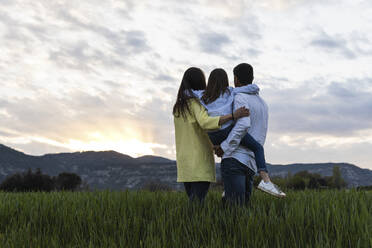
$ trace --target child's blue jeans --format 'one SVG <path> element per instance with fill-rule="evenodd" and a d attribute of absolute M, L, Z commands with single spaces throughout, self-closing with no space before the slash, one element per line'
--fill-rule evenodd
<path fill-rule="evenodd" d="M 255 155 L 255 159 L 258 172 L 263 171 L 268 172 L 266 165 L 263 146 L 254 139 L 251 135 L 247 133 L 242 139 L 240 144 L 246 147 L 252 151 Z M 228 136 L 234 125 L 232 125 L 228 127 L 217 131 L 212 132 L 208 132 L 208 135 L 213 145 L 220 145 Z"/>

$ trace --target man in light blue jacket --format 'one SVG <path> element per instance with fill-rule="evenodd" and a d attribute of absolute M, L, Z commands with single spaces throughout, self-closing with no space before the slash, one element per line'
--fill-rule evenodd
<path fill-rule="evenodd" d="M 258 142 L 263 146 L 265 142 L 268 125 L 268 108 L 264 100 L 257 94 L 247 94 L 242 92 L 235 95 L 234 104 L 234 109 L 244 106 L 250 110 L 250 116 L 239 119 L 235 124 L 228 137 L 216 150 L 217 155 L 222 156 L 221 167 L 222 178 L 224 183 L 225 197 L 226 201 L 241 204 L 249 203 L 249 201 L 253 186 L 253 178 L 257 171 L 256 165 L 253 152 L 240 144 L 241 140 L 247 132 Z M 246 86 L 253 83 L 253 69 L 251 65 L 243 63 L 238 65 L 234 69 L 234 83 L 236 88 Z"/>

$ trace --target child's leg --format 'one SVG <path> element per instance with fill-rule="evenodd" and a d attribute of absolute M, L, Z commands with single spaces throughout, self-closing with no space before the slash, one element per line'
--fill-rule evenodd
<path fill-rule="evenodd" d="M 208 135 L 213 145 L 220 145 L 228 136 L 233 127 L 233 125 L 232 125 L 228 127 L 217 131 L 212 132 L 208 132 Z"/>
<path fill-rule="evenodd" d="M 268 171 L 266 165 L 264 153 L 264 149 L 262 145 L 255 140 L 251 135 L 247 133 L 242 139 L 240 144 L 252 150 L 255 155 L 255 159 L 257 167 L 258 172 L 259 172 L 263 171 L 268 173 Z"/>

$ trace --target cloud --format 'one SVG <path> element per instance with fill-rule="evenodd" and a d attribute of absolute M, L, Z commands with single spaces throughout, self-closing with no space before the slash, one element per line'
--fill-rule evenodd
<path fill-rule="evenodd" d="M 232 80 L 232 66 L 247 61 L 257 68 L 255 77 L 262 86 L 262 94 L 269 104 L 270 113 L 269 138 L 267 145 L 274 156 L 271 160 L 291 158 L 290 153 L 302 154 L 313 152 L 322 159 L 327 159 L 327 151 L 334 158 L 349 149 L 362 157 L 354 146 L 363 151 L 362 146 L 369 143 L 371 116 L 371 64 L 372 46 L 370 5 L 367 1 L 355 3 L 327 1 L 282 0 L 248 1 L 204 0 L 180 2 L 169 0 L 148 2 L 127 0 L 58 1 L 39 0 L 37 4 L 31 1 L 0 1 L 0 44 L 3 52 L 0 61 L 0 143 L 7 142 L 34 154 L 91 146 L 103 142 L 101 147 L 136 146 L 132 150 L 142 146 L 161 155 L 174 158 L 174 134 L 171 111 L 183 72 L 190 66 L 198 66 L 207 72 L 217 67 L 225 68 Z"/>
<path fill-rule="evenodd" d="M 88 93 L 80 91 L 73 91 L 63 99 L 52 97 L 47 94 L 39 93 L 36 98 L 28 98 L 14 99 L 1 105 L 11 115 L 7 118 L 0 119 L 0 126 L 10 127 L 14 130 L 21 133 L 27 133 L 31 135 L 46 136 L 51 136 L 56 139 L 60 140 L 67 136 L 72 136 L 76 135 L 80 137 L 89 132 L 95 127 L 107 124 L 109 116 L 113 119 L 117 118 L 121 115 L 128 115 L 126 109 L 133 109 L 133 105 L 130 101 L 131 97 L 126 95 L 124 99 L 117 95 L 92 95 Z M 110 108 L 107 101 L 116 104 Z M 99 115 L 93 114 L 98 112 Z"/>
<path fill-rule="evenodd" d="M 328 52 L 335 52 L 340 53 L 345 57 L 349 59 L 353 59 L 356 58 L 356 54 L 351 50 L 347 47 L 347 44 L 345 40 L 341 39 L 334 38 L 327 36 L 325 37 L 320 37 L 311 41 L 310 44 L 311 45 L 315 47 L 318 47 Z"/>
<path fill-rule="evenodd" d="M 367 56 L 372 54 L 372 46 L 368 38 L 363 34 L 358 33 L 354 32 L 349 36 L 345 37 L 345 35 L 335 34 L 337 35 L 332 35 L 328 34 L 323 31 L 321 31 L 316 38 L 312 39 L 309 44 L 314 47 L 319 48 L 326 52 L 331 53 L 341 54 L 343 56 L 348 59 L 356 59 L 362 56 Z"/>
<path fill-rule="evenodd" d="M 212 32 L 210 33 L 203 33 L 199 35 L 199 43 L 200 47 L 203 52 L 213 54 L 217 54 L 221 53 L 223 48 L 225 45 L 230 43 L 231 41 L 226 35 Z"/>
<path fill-rule="evenodd" d="M 66 49 L 61 53 L 65 52 L 67 56 L 71 56 L 77 59 L 87 59 L 92 58 L 96 60 L 100 58 L 103 65 L 114 66 L 122 66 L 126 65 L 124 58 L 128 59 L 129 56 L 136 55 L 147 52 L 151 49 L 148 44 L 145 33 L 140 30 L 123 30 L 122 28 L 118 30 L 114 30 L 102 25 L 89 22 L 83 22 L 69 12 L 61 10 L 58 14 L 58 16 L 69 23 L 69 26 L 76 30 L 76 36 L 79 31 L 87 32 L 88 31 L 92 33 L 90 39 L 79 40 L 71 45 L 74 46 Z M 91 57 L 87 57 L 81 52 L 90 47 L 87 45 L 90 45 L 94 50 L 96 54 Z M 103 38 L 101 45 L 111 46 L 111 50 L 102 50 L 101 46 L 93 45 L 97 39 Z"/>
<path fill-rule="evenodd" d="M 108 27 L 88 21 L 83 21 L 78 18 L 76 14 L 75 17 L 72 13 L 67 10 L 60 10 L 58 13 L 58 17 L 62 19 L 68 23 L 69 27 L 76 29 L 79 29 L 83 31 L 89 31 L 94 33 L 100 36 L 105 38 L 107 42 L 113 46 L 118 53 L 125 54 L 143 52 L 149 49 L 145 36 L 144 32 L 140 30 L 126 30 L 122 28 L 118 30 L 113 30 Z"/>
<path fill-rule="evenodd" d="M 1 131 L 0 129 L 0 136 L 5 137 L 16 137 L 16 135 L 12 133 L 4 131 Z"/>
<path fill-rule="evenodd" d="M 372 143 L 356 138 L 354 140 L 350 140 L 344 137 L 339 137 L 339 139 L 334 141 L 331 137 L 313 137 L 306 135 L 299 135 L 301 134 L 286 136 L 278 136 L 275 134 L 271 133 L 268 137 L 265 147 L 265 152 L 267 156 L 267 161 L 276 161 L 277 164 L 300 163 L 338 162 L 345 162 L 345 161 L 367 168 L 371 168 L 371 165 L 369 156 L 369 152 L 372 148 Z M 339 142 L 345 140 L 348 142 Z"/>
<path fill-rule="evenodd" d="M 306 82 L 295 88 L 277 89 L 266 89 L 267 99 L 270 103 L 271 124 L 270 129 L 277 133 L 305 133 L 317 135 L 351 136 L 363 130 L 369 129 L 372 121 L 372 94 L 368 86 L 363 82 L 372 82 L 369 77 L 364 79 L 349 79 L 343 82 L 332 82 L 323 86 L 314 85 L 310 82 Z"/>
<path fill-rule="evenodd" d="M 11 0 L 4 0 L 0 2 L 1 5 L 6 5 L 4 6 L 10 5 L 14 2 Z"/>
<path fill-rule="evenodd" d="M 158 81 L 164 81 L 173 82 L 177 80 L 173 77 L 165 74 L 161 74 L 157 75 L 154 79 Z"/>
<path fill-rule="evenodd" d="M 71 91 L 64 98 L 52 97 L 46 92 L 39 92 L 35 98 L 25 98 L 6 100 L 0 101 L 0 109 L 10 115 L 0 117 L 0 127 L 8 127 L 19 137 L 39 137 L 55 141 L 61 143 L 68 143 L 70 139 L 74 139 L 88 142 L 91 138 L 92 134 L 97 132 L 108 137 L 118 135 L 123 138 L 127 137 L 129 139 L 133 138 L 140 139 L 145 142 L 157 143 L 166 146 L 172 137 L 169 128 L 171 125 L 171 106 L 168 100 L 159 96 L 140 102 L 137 98 L 125 93 L 126 87 L 121 85 L 113 84 L 111 91 L 97 91 L 95 95 L 79 90 Z M 8 132 L 2 131 L 0 136 L 9 136 Z M 33 145 L 30 144 L 26 147 L 30 148 Z M 54 145 L 54 149 L 58 145 Z M 33 144 L 36 144 L 34 139 Z"/>
<path fill-rule="evenodd" d="M 246 50 L 247 54 L 248 54 L 252 57 L 256 57 L 262 53 L 263 52 L 259 50 L 254 48 L 250 48 Z"/>
<path fill-rule="evenodd" d="M 7 43 L 8 47 L 17 47 L 23 50 L 22 56 L 34 56 L 42 51 L 49 53 L 48 57 L 53 62 L 57 63 L 59 68 L 67 68 L 95 72 L 95 65 L 111 67 L 125 67 L 128 63 L 128 59 L 132 56 L 142 54 L 151 50 L 146 38 L 146 34 L 141 30 L 131 29 L 127 27 L 108 27 L 101 23 L 95 22 L 96 15 L 86 19 L 76 12 L 74 6 L 53 4 L 44 2 L 40 5 L 34 6 L 28 8 L 28 12 L 45 12 L 49 15 L 33 16 L 27 19 L 19 18 L 14 18 L 10 11 L 0 11 L 0 22 L 7 28 L 3 38 Z"/>
<path fill-rule="evenodd" d="M 248 1 L 240 0 L 231 1 L 223 0 L 201 0 L 202 4 L 206 7 L 212 9 L 211 14 L 213 15 L 217 15 L 220 17 L 228 18 L 232 18 L 233 19 L 238 18 L 244 15 L 244 10 L 248 8 L 249 6 L 250 5 L 246 2 Z"/>
<path fill-rule="evenodd" d="M 25 151 L 26 154 L 39 155 L 41 155 L 53 153 L 72 152 L 77 152 L 75 151 L 62 146 L 58 146 L 50 144 L 44 142 L 40 142 L 32 140 L 28 140 L 23 143 L 15 142 L 13 144 L 12 140 L 8 140 L 7 144 L 11 147 L 17 147 L 17 150 Z M 0 135 L 0 139 L 1 141 L 1 137 Z"/>

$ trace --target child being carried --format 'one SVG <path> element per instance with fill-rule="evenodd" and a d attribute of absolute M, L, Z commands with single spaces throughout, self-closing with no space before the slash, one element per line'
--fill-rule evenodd
<path fill-rule="evenodd" d="M 205 107 L 210 116 L 220 116 L 230 114 L 233 112 L 233 107 L 234 97 L 237 93 L 258 94 L 259 90 L 258 86 L 255 84 L 251 84 L 237 88 L 229 87 L 227 73 L 222 69 L 214 69 L 211 73 L 208 79 L 206 90 L 193 91 L 194 95 L 199 99 L 201 104 Z M 257 169 L 262 179 L 258 186 L 259 189 L 265 192 L 278 197 L 284 197 L 287 195 L 280 190 L 278 186 L 271 182 L 266 165 L 263 146 L 258 142 L 248 133 L 242 138 L 242 139 L 240 144 L 248 148 L 254 153 Z M 208 135 L 211 141 L 214 146 L 220 145 L 228 136 L 234 125 L 234 120 L 223 124 L 220 130 L 208 132 Z"/>

